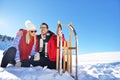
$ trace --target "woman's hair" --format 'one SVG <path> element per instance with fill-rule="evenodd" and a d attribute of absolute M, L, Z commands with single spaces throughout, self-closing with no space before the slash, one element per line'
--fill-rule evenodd
<path fill-rule="evenodd" d="M 29 44 L 30 40 L 30 35 L 28 31 L 27 30 L 26 37 L 26 43 Z"/>

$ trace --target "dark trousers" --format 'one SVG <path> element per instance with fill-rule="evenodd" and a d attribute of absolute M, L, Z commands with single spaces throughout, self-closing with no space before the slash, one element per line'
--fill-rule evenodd
<path fill-rule="evenodd" d="M 42 66 L 42 67 L 46 66 L 50 69 L 56 69 L 56 61 L 51 61 L 47 58 L 43 56 L 40 56 L 40 60 L 38 61 L 34 61 L 34 57 L 32 55 L 30 62 L 33 66 Z"/>
<path fill-rule="evenodd" d="M 48 58 L 41 56 L 39 61 L 34 61 L 34 56 L 30 56 L 32 57 L 28 60 L 24 60 L 20 62 L 22 62 L 21 67 L 30 67 L 30 65 L 35 66 L 42 66 L 42 67 L 46 66 L 50 69 L 56 69 L 56 62 L 50 61 Z"/>
<path fill-rule="evenodd" d="M 16 53 L 16 48 L 15 47 L 11 47 L 9 48 L 5 51 L 3 53 L 3 57 L 1 63 L 1 67 L 5 67 L 9 64 L 7 63 L 11 63 L 15 64 L 15 61 L 14 61 Z"/>
<path fill-rule="evenodd" d="M 1 63 L 1 67 L 5 67 L 9 64 L 7 63 L 10 63 L 14 65 L 16 64 L 15 59 L 16 52 L 16 48 L 15 47 L 11 47 L 9 48 L 3 52 L 3 57 Z M 21 67 L 30 67 L 30 60 L 25 60 L 21 61 L 22 65 L 21 63 Z"/>
<path fill-rule="evenodd" d="M 28 59 L 21 61 L 22 65 L 21 63 L 21 67 L 30 67 L 31 63 L 33 66 L 40 66 L 45 67 L 43 66 L 48 66 L 48 68 L 53 69 L 57 68 L 56 67 L 56 62 L 51 61 L 47 58 L 42 56 L 40 56 L 40 60 L 38 61 L 34 61 L 34 56 L 30 56 L 32 57 L 29 59 Z M 5 67 L 9 64 L 7 63 L 11 63 L 15 65 L 15 63 L 16 63 L 14 59 L 15 59 L 16 52 L 16 48 L 15 47 L 11 47 L 9 48 L 5 51 L 3 52 L 3 56 L 1 64 L 1 67 Z"/>

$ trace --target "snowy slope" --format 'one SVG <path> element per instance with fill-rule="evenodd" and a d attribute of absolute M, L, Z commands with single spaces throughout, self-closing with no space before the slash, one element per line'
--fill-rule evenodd
<path fill-rule="evenodd" d="M 3 51 L 1 49 L 0 51 L 0 65 L 1 63 L 1 62 L 3 55 L 2 56 Z"/>
<path fill-rule="evenodd" d="M 103 52 L 101 53 L 92 53 L 80 55 L 78 55 L 78 65 L 88 64 L 92 64 L 103 63 L 108 63 L 115 62 L 119 61 L 120 63 L 120 52 Z M 73 65 L 75 65 L 74 62 L 75 64 L 75 59 L 73 59 Z M 75 58 L 75 55 L 73 55 L 73 58 Z"/>
<path fill-rule="evenodd" d="M 9 36 L 3 35 L 0 34 L 0 50 L 4 50 L 8 48 L 8 47 L 12 45 L 12 42 L 14 38 Z"/>
<path fill-rule="evenodd" d="M 0 39 L 0 50 L 4 50 L 11 46 L 12 42 L 13 41 L 1 41 Z"/>
<path fill-rule="evenodd" d="M 78 57 L 79 61 L 78 59 L 79 64 L 78 69 L 78 79 L 81 80 L 120 80 L 120 52 L 107 52 L 105 53 L 99 53 L 89 54 L 79 55 Z M 0 68 L 0 80 L 75 80 L 68 74 L 70 73 L 65 72 L 62 76 L 58 75 L 55 70 L 51 70 L 46 68 L 45 66 L 44 68 L 37 66 L 39 67 L 22 68 L 10 66 L 6 68 Z M 74 68 L 75 70 L 74 57 L 75 57 L 73 54 L 73 76 L 75 72 L 75 71 Z M 0 51 L 0 60 L 2 57 L 2 51 Z"/>

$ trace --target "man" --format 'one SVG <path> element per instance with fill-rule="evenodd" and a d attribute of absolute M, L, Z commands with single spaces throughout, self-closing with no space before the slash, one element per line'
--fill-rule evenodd
<path fill-rule="evenodd" d="M 37 42 L 38 46 L 38 52 L 40 53 L 35 55 L 33 63 L 36 64 L 33 66 L 35 66 L 39 65 L 43 67 L 46 66 L 51 69 L 55 69 L 56 67 L 56 57 L 57 43 L 57 37 L 54 33 L 49 30 L 48 29 L 48 25 L 46 23 L 42 23 L 40 26 L 40 28 L 41 34 L 37 36 L 37 40 L 38 44 Z"/>

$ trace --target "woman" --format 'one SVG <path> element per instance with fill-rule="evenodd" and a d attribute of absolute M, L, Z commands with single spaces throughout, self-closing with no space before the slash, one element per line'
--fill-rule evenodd
<path fill-rule="evenodd" d="M 15 64 L 13 65 L 18 66 L 25 67 L 29 67 L 31 63 L 30 63 L 31 61 L 30 60 L 31 56 L 34 56 L 36 52 L 36 28 L 33 23 L 30 22 L 32 21 L 27 21 L 26 20 L 25 25 L 27 28 L 27 30 L 23 29 L 20 29 L 15 38 L 13 42 L 13 46 L 9 48 L 3 53 L 4 55 L 1 63 L 1 67 L 5 67 L 9 64 L 7 63 L 14 62 L 15 60 Z"/>
<path fill-rule="evenodd" d="M 35 54 L 36 57 L 35 57 L 31 57 L 31 59 L 33 58 L 34 60 L 35 61 L 30 60 L 32 61 L 30 62 L 35 64 L 32 65 L 36 66 L 40 66 L 39 65 L 43 67 L 46 66 L 50 69 L 55 69 L 56 67 L 56 57 L 57 43 L 57 37 L 53 32 L 48 29 L 48 25 L 46 23 L 42 23 L 40 26 L 40 28 L 41 34 L 37 36 L 37 40 L 36 43 L 38 47 L 37 46 L 37 51 L 40 53 L 37 53 L 38 55 Z M 63 41 L 65 41 L 64 34 L 63 36 Z M 57 34 L 59 34 L 59 31 L 57 31 Z M 37 59 L 34 59 L 35 58 Z"/>

